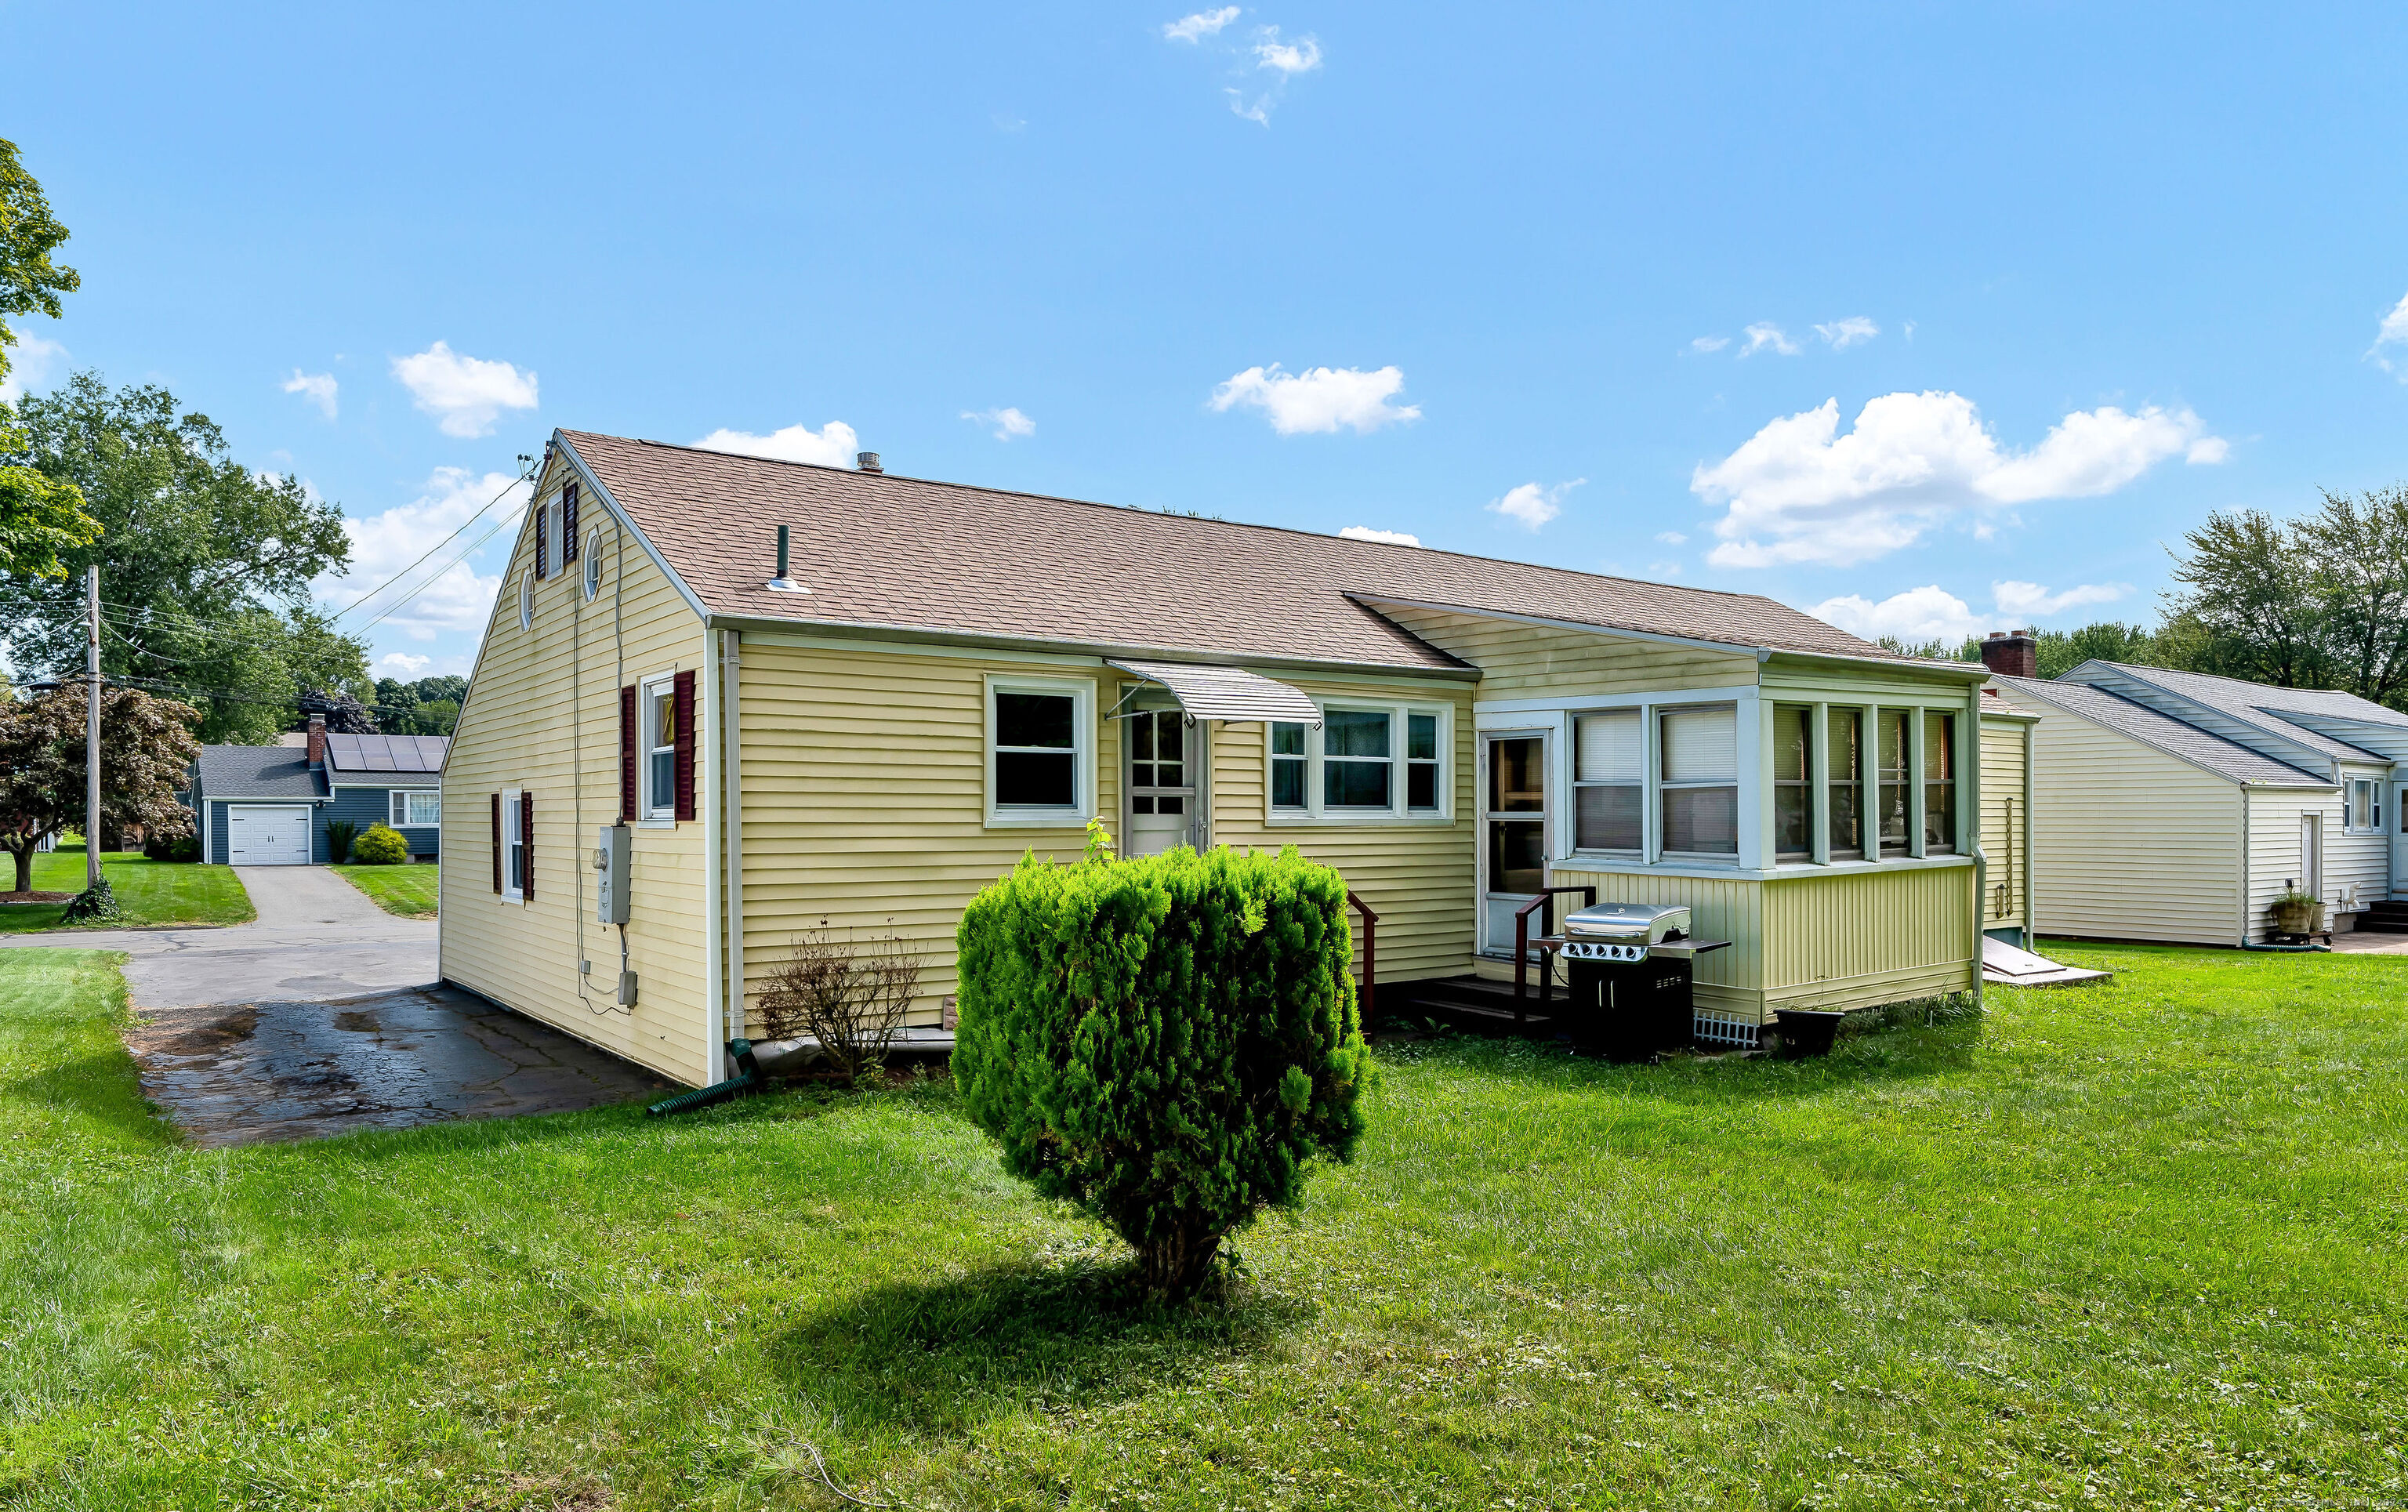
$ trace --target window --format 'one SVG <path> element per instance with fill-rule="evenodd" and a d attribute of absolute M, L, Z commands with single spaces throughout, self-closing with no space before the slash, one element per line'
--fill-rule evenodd
<path fill-rule="evenodd" d="M 1923 716 L 1924 849 L 1926 854 L 1947 854 L 1955 852 L 1956 770 L 1955 756 L 1955 715 L 1927 710 Z"/>
<path fill-rule="evenodd" d="M 390 793 L 391 806 L 390 825 L 394 828 L 426 828 L 438 826 L 440 822 L 440 796 L 439 792 L 395 791 Z"/>
<path fill-rule="evenodd" d="M 1439 810 L 1439 720 L 1433 713 L 1409 712 L 1407 716 L 1407 808 L 1412 811 L 1433 812 Z"/>
<path fill-rule="evenodd" d="M 534 617 L 534 582 L 532 575 L 523 573 L 520 593 L 519 617 L 523 631 L 531 629 Z"/>
<path fill-rule="evenodd" d="M 1270 729 L 1270 806 L 1275 809 L 1301 810 L 1306 809 L 1310 759 L 1307 749 L 1308 726 L 1301 722 L 1277 721 Z"/>
<path fill-rule="evenodd" d="M 1861 739 L 1861 710 L 1833 708 L 1828 711 L 1827 749 L 1828 777 L 1828 858 L 1833 860 L 1863 858 L 1862 757 Z"/>
<path fill-rule="evenodd" d="M 584 598 L 590 602 L 597 595 L 601 581 L 601 563 L 600 558 L 601 534 L 598 529 L 588 534 L 585 541 L 582 589 Z"/>
<path fill-rule="evenodd" d="M 1672 709 L 1660 714 L 1662 849 L 1669 854 L 1736 855 L 1738 848 L 1736 734 L 1735 708 L 1727 706 Z"/>
<path fill-rule="evenodd" d="M 2351 831 L 2379 831 L 2383 828 L 2380 809 L 2379 784 L 2372 778 L 2351 778 L 2348 785 L 2345 825 Z"/>
<path fill-rule="evenodd" d="M 1637 851 L 1641 849 L 1645 773 L 1641 712 L 1636 708 L 1577 716 L 1574 722 L 1574 847 L 1584 850 Z"/>
<path fill-rule="evenodd" d="M 640 811 L 644 819 L 675 820 L 677 777 L 676 742 L 678 720 L 674 678 L 665 678 L 643 685 L 638 727 L 638 751 L 644 785 Z"/>
<path fill-rule="evenodd" d="M 501 798 L 501 834 L 504 856 L 503 893 L 506 897 L 522 899 L 525 896 L 526 867 L 525 831 L 523 814 L 523 793 L 507 792 Z"/>
<path fill-rule="evenodd" d="M 1136 815 L 1182 815 L 1187 792 L 1158 791 L 1187 789 L 1191 783 L 1185 730 L 1188 722 L 1182 709 L 1145 710 L 1129 717 L 1131 810 Z"/>
<path fill-rule="evenodd" d="M 545 535 L 541 549 L 544 554 L 543 575 L 555 576 L 562 570 L 565 542 L 560 501 L 555 501 L 545 506 Z"/>
<path fill-rule="evenodd" d="M 1079 822 L 1092 806 L 1092 685 L 1077 681 L 993 680 L 988 687 L 989 818 L 1010 822 Z M 1158 732 L 1145 760 L 1154 777 L 1166 778 Z M 1174 748 L 1168 763 L 1170 776 L 1185 777 L 1182 751 Z"/>
<path fill-rule="evenodd" d="M 1334 709 L 1325 711 L 1323 777 L 1323 808 L 1390 809 L 1394 807 L 1393 765 L 1391 751 L 1393 716 L 1388 710 Z"/>
<path fill-rule="evenodd" d="M 1903 855 L 1908 851 L 1909 710 L 1882 708 L 1875 713 L 1878 735 L 1876 778 L 1878 792 L 1877 816 L 1880 855 Z"/>
<path fill-rule="evenodd" d="M 1774 844 L 1777 858 L 1783 860 L 1810 860 L 1813 852 L 1812 728 L 1813 710 L 1807 706 L 1776 706 L 1773 716 Z"/>

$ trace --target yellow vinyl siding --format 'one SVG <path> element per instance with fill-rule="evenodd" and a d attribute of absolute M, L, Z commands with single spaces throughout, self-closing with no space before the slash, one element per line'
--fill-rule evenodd
<path fill-rule="evenodd" d="M 794 647 L 748 636 L 741 646 L 742 920 L 748 1023 L 758 1029 L 758 994 L 788 955 L 796 934 L 825 924 L 841 935 L 901 934 L 922 954 L 924 971 L 910 1022 L 936 1024 L 943 997 L 955 992 L 954 938 L 961 913 L 973 895 L 1033 851 L 1041 858 L 1076 860 L 1086 843 L 1082 826 L 987 827 L 985 818 L 985 689 L 989 676 L 1080 679 L 1099 687 L 1096 713 L 1107 712 L 1120 675 L 1084 666 Z M 1096 813 L 1111 829 L 1119 825 L 1119 726 L 1100 720 L 1096 740 Z"/>
<path fill-rule="evenodd" d="M 1766 924 L 1763 912 L 1763 883 L 1750 878 L 1723 878 L 1661 874 L 1641 870 L 1612 871 L 1558 865 L 1551 869 L 1552 881 L 1562 886 L 1596 886 L 1598 902 L 1687 906 L 1691 911 L 1691 933 L 1695 938 L 1731 940 L 1732 947 L 1698 958 L 1695 976 L 1697 1006 L 1753 1016 L 1762 1011 Z M 1580 895 L 1558 898 L 1558 909 L 1568 911 L 1584 906 Z M 1511 977 L 1511 959 L 1502 963 L 1502 976 Z"/>
<path fill-rule="evenodd" d="M 708 682 L 702 623 L 671 582 L 590 495 L 581 510 L 580 535 L 601 526 L 606 574 L 594 602 L 581 598 L 582 561 L 537 584 L 534 629 L 519 627 L 520 579 L 533 563 L 533 524 L 523 525 L 476 665 L 470 699 L 451 746 L 444 777 L 441 976 L 682 1082 L 716 1079 L 717 1057 L 709 1044 L 704 821 L 633 832 L 628 966 L 639 976 L 638 1002 L 631 1013 L 617 1009 L 618 930 L 593 921 L 595 881 L 588 861 L 597 829 L 619 812 L 620 632 L 624 632 L 624 682 L 677 668 L 696 670 L 698 689 Z M 492 890 L 491 794 L 515 787 L 534 796 L 534 900 L 522 906 Z M 701 717 L 696 718 L 697 814 L 709 812 Z M 569 474 L 555 461 L 537 496 L 549 504 Z M 579 977 L 580 929 L 592 977 Z"/>
<path fill-rule="evenodd" d="M 2042 705 L 2034 732 L 2033 910 L 2038 927 L 2051 934 L 2231 945 L 2239 934 L 2243 859 L 2241 852 L 2242 789 L 2231 781 L 2073 713 Z M 2292 822 L 2290 842 L 2296 856 L 2297 822 Z"/>
<path fill-rule="evenodd" d="M 1434 679 L 1422 689 L 1327 682 L 1282 675 L 1282 678 L 1319 700 L 1453 705 L 1452 816 L 1450 822 L 1269 822 L 1267 806 L 1265 734 L 1261 723 L 1216 725 L 1211 732 L 1211 834 L 1216 844 L 1273 850 L 1293 843 L 1308 858 L 1333 866 L 1379 918 L 1376 937 L 1378 981 L 1401 981 L 1470 972 L 1474 909 L 1473 778 L 1474 750 L 1469 686 Z"/>
<path fill-rule="evenodd" d="M 1383 605 L 1380 612 L 1434 646 L 1483 669 L 1478 696 L 1484 700 L 1570 697 L 1667 689 L 1749 685 L 1757 681 L 1758 662 L 1753 654 L 1714 651 L 1597 633 L 1560 630 L 1501 620 Z"/>
<path fill-rule="evenodd" d="M 2024 927 L 2029 864 L 2028 834 L 2029 814 L 2026 794 L 2027 721 L 1985 716 L 1981 724 L 1981 840 L 1987 862 L 1988 895 L 1980 900 L 1980 926 L 1985 930 Z"/>

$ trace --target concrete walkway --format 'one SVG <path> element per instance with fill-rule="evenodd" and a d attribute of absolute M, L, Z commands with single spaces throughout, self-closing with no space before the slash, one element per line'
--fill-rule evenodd
<path fill-rule="evenodd" d="M 438 987 L 437 924 L 389 915 L 338 875 L 321 866 L 236 867 L 259 917 L 251 924 L 217 928 L 64 931 L 0 936 L 0 948 L 54 947 L 120 950 L 138 1026 L 126 1036 L 141 1070 L 144 1091 L 200 1145 L 208 1146 L 313 1137 L 361 1128 L 398 1128 L 448 1120 L 573 1110 L 632 1099 L 667 1085 L 636 1066 L 461 991 Z"/>

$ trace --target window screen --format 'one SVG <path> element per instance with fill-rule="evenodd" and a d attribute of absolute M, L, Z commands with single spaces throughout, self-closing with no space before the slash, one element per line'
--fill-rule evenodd
<path fill-rule="evenodd" d="M 1575 847 L 1582 849 L 1637 850 L 1641 848 L 1644 783 L 1644 756 L 1640 711 L 1629 709 L 1575 717 Z"/>
<path fill-rule="evenodd" d="M 1667 711 L 1661 718 L 1662 759 L 1662 849 L 1668 853 L 1723 855 L 1737 852 L 1736 710 L 1725 707 Z"/>

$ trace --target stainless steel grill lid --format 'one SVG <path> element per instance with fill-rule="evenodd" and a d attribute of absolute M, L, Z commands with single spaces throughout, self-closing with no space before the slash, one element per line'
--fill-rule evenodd
<path fill-rule="evenodd" d="M 1684 906 L 1658 906 L 1626 904 L 1603 904 L 1571 912 L 1564 920 L 1564 932 L 1569 938 L 1651 944 L 1690 933 L 1690 909 Z"/>

